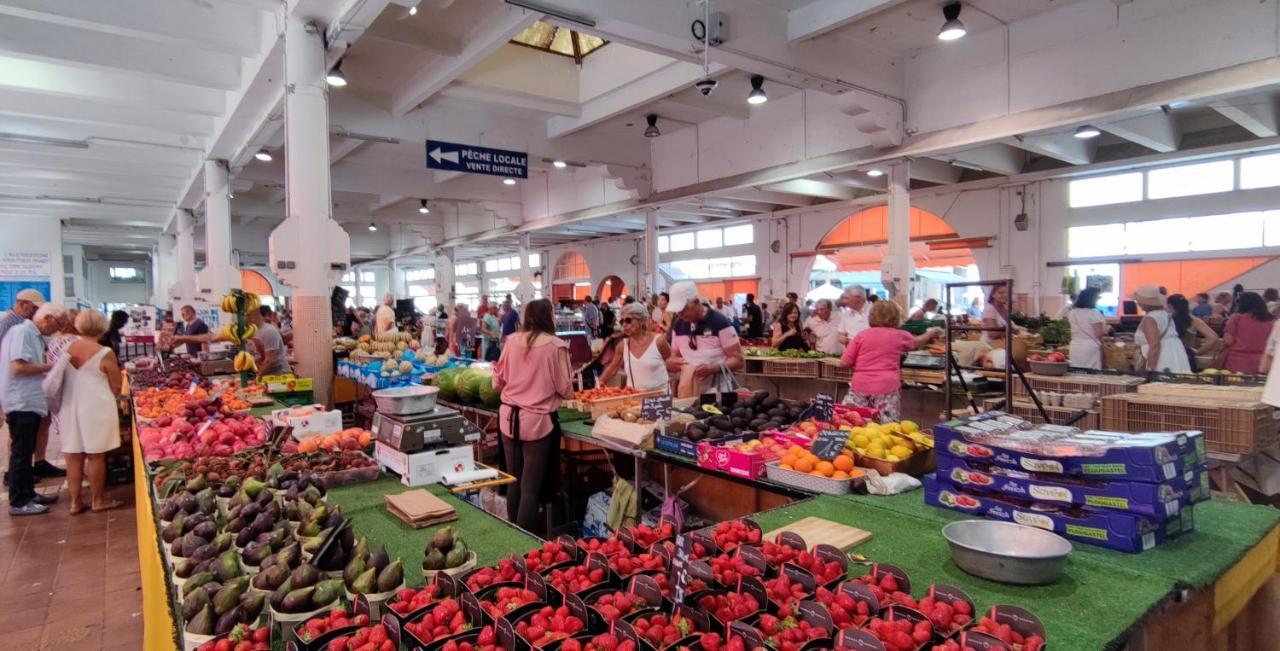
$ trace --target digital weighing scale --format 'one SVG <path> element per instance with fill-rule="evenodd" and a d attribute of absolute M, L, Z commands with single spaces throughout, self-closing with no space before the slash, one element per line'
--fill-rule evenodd
<path fill-rule="evenodd" d="M 479 442 L 482 435 L 481 430 L 455 410 L 438 405 L 432 411 L 415 414 L 392 415 L 380 412 L 373 414 L 372 429 L 377 441 L 403 453 L 410 454 L 441 446 L 457 446 Z"/>

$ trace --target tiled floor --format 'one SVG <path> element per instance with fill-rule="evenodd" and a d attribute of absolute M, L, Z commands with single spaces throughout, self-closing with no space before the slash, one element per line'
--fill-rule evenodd
<path fill-rule="evenodd" d="M 106 513 L 69 516 L 64 480 L 45 480 L 38 489 L 42 494 L 61 490 L 59 502 L 46 515 L 14 518 L 7 515 L 7 499 L 0 511 L 0 651 L 71 649 L 137 650 L 142 648 L 141 593 L 132 485 L 111 487 L 111 496 L 125 501 L 128 506 Z"/>

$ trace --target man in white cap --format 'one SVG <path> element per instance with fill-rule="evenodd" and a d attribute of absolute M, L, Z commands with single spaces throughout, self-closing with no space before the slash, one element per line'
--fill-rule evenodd
<path fill-rule="evenodd" d="M 858 333 L 869 327 L 869 308 L 865 289 L 860 285 L 852 285 L 844 290 L 841 300 L 843 308 L 840 323 L 840 343 L 846 346 Z"/>
<path fill-rule="evenodd" d="M 57 495 L 40 495 L 35 492 L 35 475 L 32 468 L 42 422 L 48 414 L 47 400 L 42 387 L 43 376 L 50 368 L 44 357 L 44 337 L 60 331 L 64 309 L 56 304 L 43 304 L 35 313 L 31 321 L 24 321 L 10 328 L 0 343 L 0 403 L 4 407 L 11 440 L 8 473 L 10 516 L 38 515 L 48 512 L 47 505 L 57 501 Z"/>
<path fill-rule="evenodd" d="M 670 299 L 667 309 L 677 317 L 672 326 L 672 354 L 667 360 L 667 370 L 680 374 L 686 365 L 693 365 L 694 395 L 709 392 L 713 387 L 713 381 L 720 373 L 721 365 L 733 371 L 743 368 L 744 360 L 739 338 L 732 324 L 724 315 L 709 307 L 699 295 L 696 284 L 691 281 L 681 281 L 672 285 L 668 292 Z"/>
<path fill-rule="evenodd" d="M 0 343 L 11 327 L 24 322 L 32 318 L 39 307 L 45 304 L 45 298 L 39 290 L 33 289 L 23 289 L 16 295 L 14 306 L 0 317 Z M 48 462 L 45 458 L 45 448 L 47 447 L 48 427 L 42 427 L 37 443 L 33 471 L 37 479 L 66 476 L 66 471 Z M 0 415 L 4 412 L 0 405 Z"/>

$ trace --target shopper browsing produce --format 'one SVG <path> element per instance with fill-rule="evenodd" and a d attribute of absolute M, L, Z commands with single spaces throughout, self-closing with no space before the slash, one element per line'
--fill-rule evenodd
<path fill-rule="evenodd" d="M 936 316 L 938 308 L 938 299 L 930 298 L 924 302 L 922 306 L 913 312 L 908 318 L 909 321 L 927 320 Z"/>
<path fill-rule="evenodd" d="M 722 367 L 731 371 L 741 369 L 744 363 L 742 350 L 738 336 L 731 323 L 721 314 L 710 308 L 699 295 L 696 284 L 691 281 L 679 281 L 670 287 L 671 303 L 669 307 L 677 319 L 673 324 L 672 355 L 667 361 L 668 371 L 681 374 L 677 397 L 686 397 L 706 393 L 712 389 L 716 378 L 720 376 Z"/>
<path fill-rule="evenodd" d="M 615 352 L 600 378 L 599 385 L 607 385 L 619 371 L 623 369 L 626 386 L 642 391 L 669 389 L 670 384 L 666 364 L 672 350 L 666 340 L 651 331 L 648 311 L 642 304 L 634 303 L 623 307 L 621 322 L 623 336 L 621 350 Z"/>
<path fill-rule="evenodd" d="M 55 304 L 42 303 L 29 321 L 23 321 L 9 328 L 0 344 L 0 406 L 4 409 L 10 435 L 10 456 L 8 470 L 10 516 L 36 515 L 46 513 L 47 505 L 56 501 L 56 496 L 38 495 L 35 491 L 35 479 L 32 466 L 42 421 L 48 414 L 47 400 L 42 385 L 43 376 L 50 369 L 44 360 L 44 337 L 59 331 L 63 308 Z"/>
<path fill-rule="evenodd" d="M 1204 355 L 1215 349 L 1219 340 L 1219 336 L 1199 318 L 1192 315 L 1188 300 L 1182 294 L 1174 294 L 1168 297 L 1168 307 L 1182 344 L 1187 351 L 1189 363 L 1193 371 L 1199 371 L 1195 359 L 1197 355 Z"/>
<path fill-rule="evenodd" d="M 92 507 L 93 513 L 113 509 L 123 505 L 120 501 L 106 499 L 106 453 L 120 446 L 121 442 L 116 402 L 122 387 L 121 371 L 113 351 L 97 343 L 97 339 L 108 329 L 106 316 L 95 310 L 86 310 L 77 316 L 75 326 L 80 335 L 67 349 L 61 385 L 61 402 L 57 414 L 58 428 L 67 465 L 71 515 L 76 515 Z M 90 502 L 87 506 L 81 497 L 82 479 L 86 476 L 90 481 Z"/>
<path fill-rule="evenodd" d="M 1265 350 L 1259 365 L 1258 372 L 1267 376 L 1261 400 L 1273 406 L 1280 407 L 1280 355 L 1276 355 L 1280 347 L 1280 327 L 1273 327 L 1271 333 L 1268 338 Z"/>
<path fill-rule="evenodd" d="M 546 491 L 545 481 L 554 479 L 561 434 L 556 412 L 562 400 L 572 396 L 568 344 L 556 336 L 552 304 L 546 299 L 537 299 L 526 305 L 523 333 L 509 338 L 494 369 L 493 386 L 502 392 L 499 419 L 501 438 L 508 470 L 518 481 L 507 488 L 507 514 L 510 521 L 529 531 L 535 530 L 539 498 Z"/>
<path fill-rule="evenodd" d="M 828 299 L 820 299 L 816 304 L 813 313 L 806 323 L 806 328 L 814 350 L 831 355 L 839 355 L 844 351 L 845 345 L 841 341 L 840 325 L 841 321 L 840 314 L 834 310 L 832 301 Z"/>
<path fill-rule="evenodd" d="M 1162 371 L 1176 373 L 1191 373 L 1188 357 L 1167 309 L 1165 297 L 1154 284 L 1137 287 L 1131 298 L 1147 312 L 1140 323 L 1135 338 L 1140 347 L 1145 363 L 1144 369 L 1149 372 Z"/>
<path fill-rule="evenodd" d="M 988 297 L 987 304 L 982 313 L 982 325 L 987 328 L 1005 328 L 1009 318 L 1009 288 L 1003 284 L 994 288 Z M 983 342 L 988 343 L 1004 340 L 1006 334 L 1002 331 L 984 331 L 981 337 Z"/>
<path fill-rule="evenodd" d="M 841 358 L 841 365 L 854 368 L 849 391 L 844 400 L 845 404 L 877 409 L 881 422 L 894 422 L 900 419 L 901 356 L 906 352 L 921 346 L 936 338 L 941 331 L 933 327 L 921 335 L 915 337 L 900 328 L 901 312 L 896 303 L 886 300 L 877 302 L 872 308 L 868 328 L 858 333 L 848 345 Z"/>
<path fill-rule="evenodd" d="M 379 305 L 375 313 L 374 328 L 374 336 L 379 335 L 396 330 L 396 324 L 394 308 L 394 295 L 388 291 L 384 296 L 382 305 Z"/>
<path fill-rule="evenodd" d="M 748 293 L 746 296 L 743 308 L 741 321 L 745 329 L 745 337 L 749 339 L 759 339 L 763 337 L 765 321 L 765 317 L 760 305 L 756 304 L 754 294 Z"/>
<path fill-rule="evenodd" d="M 809 346 L 804 336 L 800 309 L 796 303 L 786 302 L 780 307 L 778 321 L 771 326 L 771 346 L 780 351 L 794 350 L 809 351 Z"/>
<path fill-rule="evenodd" d="M 1106 333 L 1107 327 L 1104 317 L 1097 309 L 1097 301 L 1101 291 L 1096 287 L 1088 287 L 1081 291 L 1066 316 L 1070 329 L 1070 337 L 1069 358 L 1073 367 L 1091 369 L 1102 369 L 1102 339 Z"/>
<path fill-rule="evenodd" d="M 1265 349 L 1267 340 L 1275 324 L 1276 318 L 1267 308 L 1266 304 L 1260 295 L 1255 292 L 1244 292 L 1238 297 L 1236 312 L 1229 317 L 1223 337 L 1225 356 L 1222 367 L 1227 370 L 1240 373 L 1254 373 L 1258 368 Z"/>
<path fill-rule="evenodd" d="M 842 295 L 841 302 L 843 309 L 840 320 L 841 343 L 846 345 L 858 334 L 869 327 L 869 317 L 870 309 L 868 303 L 865 289 L 859 285 L 854 285 L 845 289 Z"/>
<path fill-rule="evenodd" d="M 190 305 L 184 305 L 180 311 L 182 322 L 176 326 L 175 335 L 202 335 L 210 332 L 209 326 L 202 320 L 198 317 L 194 308 Z M 186 343 L 188 354 L 194 356 L 198 354 L 202 347 L 200 343 L 194 342 Z"/>

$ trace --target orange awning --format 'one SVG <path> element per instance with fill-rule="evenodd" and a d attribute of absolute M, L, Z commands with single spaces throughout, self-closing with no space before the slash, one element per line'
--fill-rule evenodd
<path fill-rule="evenodd" d="M 273 290 L 269 281 L 260 273 L 256 271 L 242 269 L 240 273 L 241 275 L 241 286 L 244 291 L 253 293 L 262 296 L 269 296 L 273 295 Z"/>

